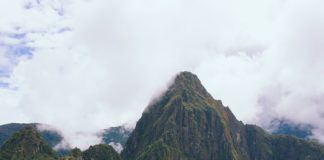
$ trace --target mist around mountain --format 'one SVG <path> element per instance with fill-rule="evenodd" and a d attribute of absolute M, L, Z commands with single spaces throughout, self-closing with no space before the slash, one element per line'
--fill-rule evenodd
<path fill-rule="evenodd" d="M 270 128 L 271 132 L 272 133 L 274 134 L 289 135 L 304 139 L 309 139 L 313 136 L 313 132 L 311 131 L 315 128 L 312 125 L 308 124 L 299 124 L 293 123 L 293 122 L 286 119 L 274 119 L 273 121 L 272 119 L 271 125 L 267 128 Z"/>
<path fill-rule="evenodd" d="M 55 152 L 43 138 L 33 125 L 29 125 L 15 133 L 1 146 L 0 151 L 0 160 L 58 160 L 56 159 L 63 160 L 120 160 L 120 156 L 111 146 L 104 144 L 100 144 L 91 146 L 86 150 L 82 152 L 80 149 L 76 148 L 72 149 L 67 156 L 59 157 Z"/>
<path fill-rule="evenodd" d="M 309 139 L 310 136 L 312 136 L 312 131 L 313 127 L 310 125 L 296 124 L 288 120 L 282 119 L 274 119 L 271 124 L 271 125 L 265 128 L 270 128 L 270 132 L 273 134 L 289 135 L 299 137 L 297 138 Z M 102 138 L 102 144 L 110 144 L 119 154 L 123 149 L 128 139 L 133 130 L 133 128 L 122 126 L 118 126 L 116 127 L 111 127 L 102 131 L 100 135 Z M 14 133 L 27 126 L 30 125 L 37 129 L 37 125 L 44 125 L 39 123 L 29 123 L 31 124 L 23 123 L 9 123 L 11 124 L 0 125 L 0 146 L 2 146 Z M 63 140 L 62 135 L 58 132 L 54 130 L 41 130 L 43 131 L 38 130 L 45 141 L 53 148 Z M 54 151 L 56 151 L 58 155 L 65 155 L 70 153 L 72 149 L 59 149 Z"/>
<path fill-rule="evenodd" d="M 133 128 L 131 128 L 123 126 L 119 126 L 117 127 L 111 127 L 107 129 L 105 129 L 101 136 L 102 136 L 102 143 L 104 144 L 108 144 L 112 146 L 116 151 L 120 153 L 123 149 L 124 148 L 129 137 L 133 130 Z"/>
<path fill-rule="evenodd" d="M 122 156 L 124 160 L 171 160 L 175 159 L 182 160 L 194 160 L 198 159 L 211 160 L 217 159 L 222 160 L 302 160 L 306 159 L 317 160 L 323 159 L 324 155 L 324 147 L 318 144 L 291 136 L 281 135 L 271 135 L 261 128 L 254 125 L 246 125 L 236 119 L 228 107 L 224 106 L 221 101 L 215 99 L 205 90 L 197 76 L 189 72 L 182 72 L 176 77 L 173 85 L 154 103 L 150 105 L 142 115 L 129 139 L 126 144 L 126 148 L 122 152 Z"/>
<path fill-rule="evenodd" d="M 19 130 L 18 124 L 0 127 L 0 137 L 9 137 L 0 148 L 0 160 L 93 160 L 200 160 L 323 160 L 324 154 L 324 146 L 312 141 L 303 138 L 304 134 L 301 134 L 300 139 L 296 136 L 283 135 L 279 132 L 276 134 L 271 134 L 258 126 L 245 124 L 237 119 L 228 107 L 224 106 L 220 100 L 215 100 L 207 91 L 203 86 L 197 76 L 189 72 L 181 72 L 176 77 L 173 84 L 153 102 L 146 108 L 133 131 L 120 127 L 116 127 L 105 130 L 102 135 L 104 143 L 118 143 L 124 147 L 120 155 L 113 147 L 106 144 L 99 144 L 91 146 L 86 150 L 82 152 L 79 148 L 70 149 L 67 155 L 59 156 L 52 148 L 49 144 L 53 139 L 48 134 L 43 134 L 32 125 L 28 125 Z M 289 134 L 302 133 L 295 129 L 292 124 L 282 121 L 278 126 L 284 126 L 282 130 L 289 131 Z M 1 131 L 6 131 L 7 134 L 1 134 Z M 15 134 L 13 130 L 18 130 Z"/>
<path fill-rule="evenodd" d="M 38 126 L 44 126 L 44 124 L 38 123 L 9 123 L 11 124 L 0 125 L 0 147 L 15 133 L 24 128 L 28 126 L 30 126 L 34 128 L 39 132 L 41 136 L 54 150 L 59 156 L 63 156 L 69 154 L 72 148 L 60 148 L 56 146 L 61 143 L 64 139 L 60 132 L 53 129 L 49 130 L 43 129 L 40 130 Z M 120 126 L 116 127 L 111 127 L 107 129 L 102 130 L 100 134 L 97 135 L 102 138 L 102 144 L 107 144 L 112 146 L 116 151 L 120 153 L 133 129 L 128 127 L 123 126 Z M 45 125 L 51 128 L 55 128 L 48 125 Z"/>

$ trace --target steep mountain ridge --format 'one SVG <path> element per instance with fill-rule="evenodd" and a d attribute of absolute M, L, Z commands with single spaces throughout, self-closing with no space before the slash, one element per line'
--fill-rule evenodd
<path fill-rule="evenodd" d="M 221 101 L 215 100 L 202 85 L 197 76 L 189 72 L 182 72 L 176 76 L 174 82 L 155 104 L 150 104 L 138 122 L 134 130 L 126 144 L 126 148 L 122 151 L 122 157 L 126 160 L 172 160 L 176 159 L 181 160 L 194 160 L 198 159 L 211 160 L 217 159 L 220 160 L 283 160 L 311 159 L 316 160 L 324 156 L 323 147 L 316 144 L 292 137 L 286 136 L 276 136 L 268 134 L 262 129 L 253 125 L 244 125 L 242 122 L 238 121 L 228 107 L 224 107 Z M 294 146 L 304 147 L 304 151 L 297 148 Z M 293 147 L 295 150 L 288 149 Z"/>

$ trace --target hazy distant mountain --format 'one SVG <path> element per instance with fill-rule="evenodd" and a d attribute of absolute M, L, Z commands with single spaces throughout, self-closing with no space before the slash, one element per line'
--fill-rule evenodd
<path fill-rule="evenodd" d="M 272 135 L 266 132 L 262 128 L 252 125 L 244 125 L 242 122 L 237 120 L 228 107 L 224 107 L 221 101 L 214 100 L 202 85 L 196 75 L 186 72 L 182 72 L 175 78 L 175 82 L 169 88 L 157 101 L 150 105 L 142 115 L 128 141 L 125 148 L 122 153 L 122 157 L 126 160 L 196 160 L 200 159 L 207 160 L 300 160 L 308 159 L 313 160 L 322 160 L 324 156 L 324 147 L 308 141 L 289 136 L 276 135 Z"/>
<path fill-rule="evenodd" d="M 307 139 L 311 136 L 313 135 L 312 130 L 315 128 L 311 125 L 307 124 L 297 124 L 291 121 L 284 119 L 273 119 L 271 125 L 269 128 L 272 128 L 272 133 L 275 134 L 279 134 L 295 136 L 299 138 Z"/>
<path fill-rule="evenodd" d="M 103 134 L 102 135 L 102 140 L 104 144 L 108 144 L 112 146 L 117 152 L 121 152 L 125 145 L 133 129 L 132 128 L 128 128 L 124 126 L 119 126 L 117 127 L 112 127 L 108 129 L 104 130 Z"/>

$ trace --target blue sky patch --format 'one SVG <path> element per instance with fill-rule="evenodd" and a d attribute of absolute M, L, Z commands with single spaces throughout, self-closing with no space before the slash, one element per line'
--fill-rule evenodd
<path fill-rule="evenodd" d="M 9 77 L 10 74 L 8 70 L 6 69 L 0 68 L 0 77 Z"/>
<path fill-rule="evenodd" d="M 21 46 L 17 45 L 19 46 L 11 46 L 9 49 L 11 53 L 17 56 L 32 56 L 32 54 L 34 50 L 34 48 L 29 47 L 25 46 Z"/>
<path fill-rule="evenodd" d="M 64 28 L 60 28 L 58 31 L 58 33 L 62 33 L 67 32 L 73 30 L 71 28 L 67 27 L 62 27 Z"/>
<path fill-rule="evenodd" d="M 12 38 L 19 39 L 24 39 L 26 37 L 26 33 L 20 33 L 16 34 L 12 34 L 10 37 Z"/>
<path fill-rule="evenodd" d="M 0 81 L 0 88 L 9 88 L 10 86 L 10 84 L 9 83 Z"/>

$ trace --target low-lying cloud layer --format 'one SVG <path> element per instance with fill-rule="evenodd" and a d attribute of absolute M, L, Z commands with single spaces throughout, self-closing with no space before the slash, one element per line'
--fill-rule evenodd
<path fill-rule="evenodd" d="M 78 146 L 84 149 L 90 144 L 97 143 L 96 132 L 108 127 L 136 121 L 151 99 L 177 72 L 184 70 L 195 72 L 200 78 L 205 86 L 216 99 L 220 99 L 231 108 L 238 118 L 250 123 L 256 123 L 266 126 L 274 118 L 286 118 L 298 123 L 308 123 L 315 126 L 314 137 L 324 141 L 324 109 L 323 105 L 324 87 L 323 78 L 324 38 L 324 3 L 319 0 L 267 0 L 263 1 L 253 0 L 242 1 L 236 0 L 204 0 L 200 1 L 190 0 L 154 0 L 150 1 L 112 0 L 105 1 L 85 0 L 14 0 L 9 2 L 0 2 L 0 44 L 0 123 L 17 122 L 39 122 L 52 125 L 61 130 L 69 143 L 73 146 Z"/>

